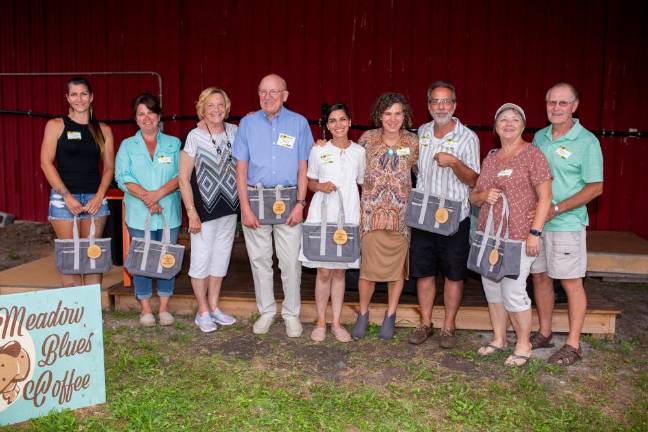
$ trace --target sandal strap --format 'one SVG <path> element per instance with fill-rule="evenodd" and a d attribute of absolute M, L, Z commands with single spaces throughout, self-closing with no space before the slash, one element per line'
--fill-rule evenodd
<path fill-rule="evenodd" d="M 532 346 L 532 349 L 535 349 L 552 347 L 555 345 L 551 342 L 553 335 L 552 333 L 547 337 L 538 331 L 532 333 L 530 337 L 530 342 Z"/>
<path fill-rule="evenodd" d="M 555 353 L 550 357 L 549 362 L 552 363 L 561 364 L 567 366 L 574 364 L 578 360 L 582 358 L 582 352 L 580 347 L 577 349 L 567 344 L 565 344 Z"/>

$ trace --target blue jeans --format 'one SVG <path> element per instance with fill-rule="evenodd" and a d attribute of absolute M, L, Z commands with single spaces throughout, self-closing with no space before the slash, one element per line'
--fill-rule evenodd
<path fill-rule="evenodd" d="M 146 300 L 152 298 L 153 282 L 154 278 L 142 276 L 133 276 L 133 283 L 137 300 Z M 175 282 L 175 278 L 169 279 L 154 279 L 158 282 L 156 284 L 157 292 L 159 297 L 169 297 L 173 294 Z M 131 237 L 144 238 L 145 232 L 141 230 L 128 227 L 128 230 Z M 163 229 L 151 230 L 151 240 L 162 241 Z M 170 230 L 170 242 L 173 244 L 177 243 L 179 232 L 179 227 Z"/>

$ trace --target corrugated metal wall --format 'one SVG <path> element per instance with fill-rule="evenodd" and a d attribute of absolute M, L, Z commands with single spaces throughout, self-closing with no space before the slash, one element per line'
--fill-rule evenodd
<path fill-rule="evenodd" d="M 648 66 L 644 51 L 648 41 L 644 27 L 648 19 L 648 7 L 639 1 L 558 1 L 536 2 L 502 1 L 297 1 L 113 1 L 4 1 L 0 5 L 0 72 L 109 71 L 156 71 L 163 77 L 164 110 L 167 115 L 192 115 L 199 90 L 211 84 L 225 87 L 233 101 L 232 115 L 242 115 L 257 108 L 256 86 L 263 75 L 273 70 L 287 78 L 290 90 L 289 107 L 313 119 L 319 116 L 321 102 L 344 101 L 350 105 L 356 123 L 367 124 L 371 104 L 378 94 L 389 89 L 405 93 L 413 104 L 415 124 L 427 121 L 425 89 L 435 79 L 448 79 L 458 87 L 458 115 L 464 123 L 490 126 L 495 109 L 506 100 L 521 104 L 527 112 L 529 127 L 538 129 L 546 124 L 543 99 L 546 89 L 556 81 L 571 81 L 581 92 L 580 118 L 585 126 L 594 130 L 648 130 L 647 86 Z M 648 181 L 648 142 L 646 138 L 601 138 L 605 160 L 605 195 L 591 205 L 593 229 L 631 230 L 648 238 L 648 225 L 642 221 L 648 211 L 643 185 Z M 0 209 L 17 214 L 19 218 L 45 220 L 47 185 L 39 169 L 38 154 L 45 120 L 0 114 L 1 174 Z M 64 114 L 66 109 L 63 93 L 64 78 L 0 78 L 0 108 Z M 141 90 L 157 91 L 157 81 L 151 76 L 118 75 L 113 77 L 93 77 L 96 110 L 100 118 L 129 118 L 129 101 Z M 191 121 L 167 121 L 166 130 L 181 137 L 193 126 Z M 483 154 L 496 143 L 491 132 L 480 132 Z M 134 131 L 133 126 L 114 125 L 117 143 Z"/>

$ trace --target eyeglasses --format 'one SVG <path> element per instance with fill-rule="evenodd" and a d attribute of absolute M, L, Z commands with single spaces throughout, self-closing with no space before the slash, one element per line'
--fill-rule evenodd
<path fill-rule="evenodd" d="M 453 99 L 430 99 L 429 102 L 432 105 L 451 105 L 455 103 L 455 100 Z"/>
<path fill-rule="evenodd" d="M 567 101 L 558 101 L 552 100 L 554 101 L 546 101 L 547 106 L 552 108 L 558 106 L 562 108 L 564 108 L 576 101 L 575 100 Z"/>
<path fill-rule="evenodd" d="M 268 95 L 268 93 L 271 97 L 275 98 L 282 92 L 286 90 L 284 89 L 258 89 L 258 95 L 262 97 L 264 97 Z"/>

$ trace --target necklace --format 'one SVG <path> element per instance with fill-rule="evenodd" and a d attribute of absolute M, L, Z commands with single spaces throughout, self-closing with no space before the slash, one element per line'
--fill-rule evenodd
<path fill-rule="evenodd" d="M 220 146 L 217 144 L 215 139 L 212 134 L 206 121 L 205 122 L 205 126 L 207 129 L 212 143 L 216 149 L 217 154 L 221 157 L 222 152 L 223 152 Z M 228 158 L 228 162 L 231 162 L 232 158 L 231 151 L 231 145 L 227 131 L 225 125 L 223 125 L 223 129 L 226 137 L 226 144 L 227 152 L 229 153 Z"/>

